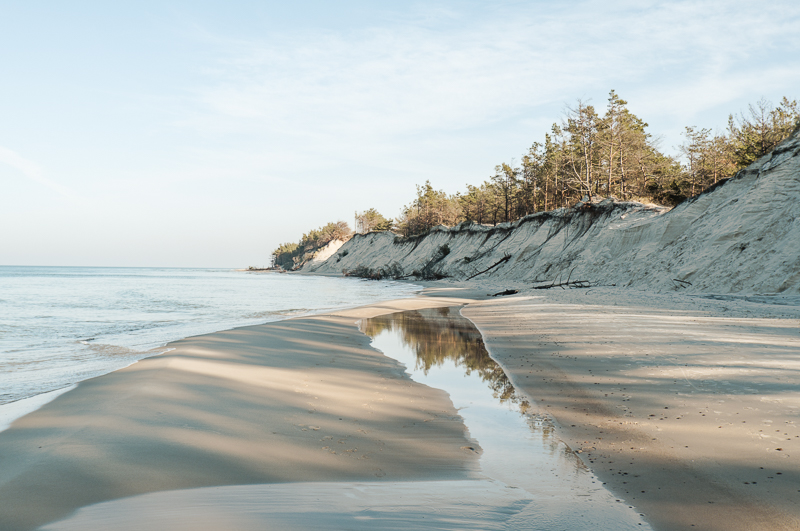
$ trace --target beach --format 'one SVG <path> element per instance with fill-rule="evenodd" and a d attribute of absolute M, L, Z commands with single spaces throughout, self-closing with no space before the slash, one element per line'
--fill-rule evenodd
<path fill-rule="evenodd" d="M 0 40 L 5 42 L 0 168 L 0 531 L 800 531 L 800 48 L 800 1 L 748 2 L 442 2 L 5 2 Z"/>
<path fill-rule="evenodd" d="M 800 388 L 796 376 L 800 366 L 800 324 L 797 306 L 748 302 L 743 298 L 711 299 L 608 289 L 555 291 L 546 295 L 487 302 L 467 307 L 463 313 L 483 331 L 490 352 L 503 365 L 516 387 L 530 396 L 558 422 L 558 433 L 612 490 L 643 513 L 655 529 L 707 529 L 711 530 L 800 529 Z"/>
<path fill-rule="evenodd" d="M 486 297 L 512 285 L 442 282 L 429 284 L 423 296 L 209 334 L 174 342 L 169 353 L 140 361 L 124 369 L 86 381 L 0 433 L 0 529 L 70 529 L 137 528 L 146 516 L 150 528 L 217 529 L 257 529 L 269 515 L 264 499 L 280 504 L 282 514 L 305 514 L 347 492 L 351 501 L 315 525 L 333 529 L 374 500 L 389 505 L 403 491 L 410 502 L 401 508 L 406 528 L 459 528 L 429 525 L 424 519 L 440 510 L 480 529 L 511 524 L 532 501 L 504 485 L 480 483 L 480 442 L 472 439 L 445 392 L 410 381 L 401 365 L 375 350 L 357 325 L 363 319 L 412 309 L 456 307 L 478 327 L 492 357 L 501 365 L 516 389 L 554 423 L 556 433 L 621 501 L 639 512 L 654 529 L 795 529 L 800 527 L 800 441 L 797 373 L 800 363 L 797 305 L 665 295 L 613 289 L 526 291 L 511 297 Z M 464 499 L 454 504 L 453 487 L 463 487 Z M 528 521 L 514 528 L 545 528 Z M 614 529 L 606 520 L 597 528 Z"/>

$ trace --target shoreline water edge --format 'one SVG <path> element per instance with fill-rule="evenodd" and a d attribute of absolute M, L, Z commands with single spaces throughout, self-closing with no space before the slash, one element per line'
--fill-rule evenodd
<path fill-rule="evenodd" d="M 171 344 L 173 351 L 87 381 L 0 432 L 0 495 L 5 502 L 0 514 L 0 529 L 59 529 L 104 527 L 101 520 L 71 528 L 69 516 L 78 509 L 133 496 L 153 493 L 209 486 L 311 482 L 475 480 L 480 469 L 473 446 L 445 393 L 410 381 L 399 365 L 370 348 L 369 339 L 357 330 L 356 320 L 400 311 L 465 305 L 460 313 L 478 327 L 489 352 L 519 392 L 555 423 L 557 434 L 621 501 L 638 511 L 654 529 L 796 529 L 800 524 L 800 469 L 795 458 L 800 452 L 799 388 L 793 375 L 800 367 L 799 306 L 734 299 L 670 295 L 611 288 L 541 293 L 499 283 L 442 282 L 429 282 L 420 296 L 188 338 Z M 248 524 L 228 514 L 231 529 L 249 529 Z M 510 287 L 521 292 L 511 297 L 488 297 Z M 210 518 L 205 529 L 221 528 Z M 615 529 L 602 521 L 597 529 Z"/>
<path fill-rule="evenodd" d="M 141 359 L 162 354 L 168 343 L 189 337 L 251 325 L 357 306 L 381 300 L 412 296 L 422 288 L 412 284 L 395 282 L 375 283 L 353 278 L 307 277 L 231 271 L 223 269 L 0 266 L 0 314 L 2 318 L 2 336 L 0 340 L 0 371 L 4 376 L 0 394 L 0 427 L 17 416 L 16 411 L 26 411 L 45 398 L 43 394 L 59 391 L 84 380 L 123 368 Z"/>

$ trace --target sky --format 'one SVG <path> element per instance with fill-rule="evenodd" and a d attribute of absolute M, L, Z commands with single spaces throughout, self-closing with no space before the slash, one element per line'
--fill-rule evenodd
<path fill-rule="evenodd" d="M 392 218 L 415 197 L 415 186 L 427 181 L 451 194 L 488 179 L 497 163 L 517 161 L 579 99 L 603 110 L 610 90 L 615 90 L 660 140 L 662 151 L 675 155 L 686 125 L 724 131 L 728 116 L 761 99 L 800 98 L 800 2 L 779 0 L 761 4 L 734 0 L 650 1 L 337 1 L 12 1 L 0 1 L 0 265 L 243 267 L 268 264 L 272 249 L 330 221 L 353 221 L 354 212 L 374 208 Z"/>

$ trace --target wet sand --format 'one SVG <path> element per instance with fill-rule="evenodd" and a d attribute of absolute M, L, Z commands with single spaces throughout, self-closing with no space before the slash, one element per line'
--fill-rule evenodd
<path fill-rule="evenodd" d="M 28 530 L 66 517 L 82 506 L 151 492 L 211 486 L 313 481 L 374 481 L 470 479 L 476 476 L 478 455 L 446 393 L 410 381 L 399 364 L 369 347 L 369 339 L 354 326 L 357 319 L 394 311 L 462 302 L 430 299 L 409 299 L 321 316 L 295 319 L 179 340 L 168 354 L 144 360 L 122 370 L 86 381 L 35 412 L 20 419 L 0 435 L 0 530 Z M 95 529 L 106 527 L 97 521 Z"/>
<path fill-rule="evenodd" d="M 446 394 L 409 381 L 398 364 L 369 348 L 369 339 L 357 331 L 354 321 L 400 310 L 470 303 L 461 313 L 478 326 L 493 357 L 503 365 L 516 388 L 555 420 L 559 434 L 621 499 L 643 513 L 655 529 L 800 529 L 800 418 L 800 339 L 797 310 L 730 302 L 703 301 L 598 290 L 516 296 L 478 301 L 474 298 L 515 286 L 437 286 L 428 292 L 440 298 L 419 298 L 191 338 L 172 344 L 177 350 L 86 382 L 0 433 L 0 530 L 32 529 L 99 502 L 150 493 L 168 516 L 172 506 L 158 492 L 223 485 L 296 482 L 348 482 L 347 490 L 400 481 L 477 480 L 479 447 L 464 432 L 464 426 Z M 520 500 L 501 488 L 495 492 L 497 506 L 516 507 Z M 232 515 L 239 509 L 241 529 L 246 529 L 247 506 L 233 502 Z M 102 519 L 95 519 L 95 529 L 107 528 Z M 209 516 L 206 529 L 219 528 Z"/>
<path fill-rule="evenodd" d="M 650 529 L 633 509 L 618 501 L 569 448 L 553 435 L 552 425 L 531 411 L 529 403 L 517 395 L 505 374 L 485 349 L 479 330 L 459 313 L 458 305 L 393 313 L 359 321 L 359 328 L 372 339 L 372 347 L 401 362 L 412 380 L 447 392 L 474 441 L 464 449 L 480 455 L 480 476 L 479 480 L 318 482 L 217 487 L 160 492 L 110 501 L 83 508 L 70 518 L 43 527 L 47 530 L 126 529 L 312 529 L 371 530 L 392 529 L 478 530 L 503 529 L 528 530 L 614 531 Z"/>
<path fill-rule="evenodd" d="M 79 511 L 74 517 L 43 527 L 42 531 L 85 531 L 89 530 L 140 531 L 185 531 L 208 530 L 226 531 L 303 530 L 370 531 L 376 530 L 445 531 L 501 531 L 505 529 L 532 531 L 542 528 L 535 526 L 535 516 L 520 510 L 531 506 L 534 500 L 524 491 L 481 480 L 449 480 L 445 481 L 323 482 L 307 482 L 203 488 L 153 493 L 94 505 Z"/>

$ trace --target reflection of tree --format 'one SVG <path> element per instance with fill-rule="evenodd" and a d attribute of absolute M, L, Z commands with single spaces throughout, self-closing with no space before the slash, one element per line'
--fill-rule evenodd
<path fill-rule="evenodd" d="M 413 350 L 416 356 L 416 369 L 421 369 L 426 375 L 431 367 L 440 366 L 447 360 L 452 360 L 457 367 L 463 367 L 467 375 L 477 373 L 483 381 L 487 383 L 496 398 L 503 402 L 509 401 L 520 406 L 521 413 L 526 413 L 530 406 L 523 398 L 519 397 L 503 370 L 489 355 L 485 347 L 480 333 L 470 321 L 459 315 L 457 306 L 414 311 L 408 311 L 367 319 L 363 323 L 362 327 L 365 334 L 374 337 L 385 331 L 399 331 L 403 344 Z"/>

